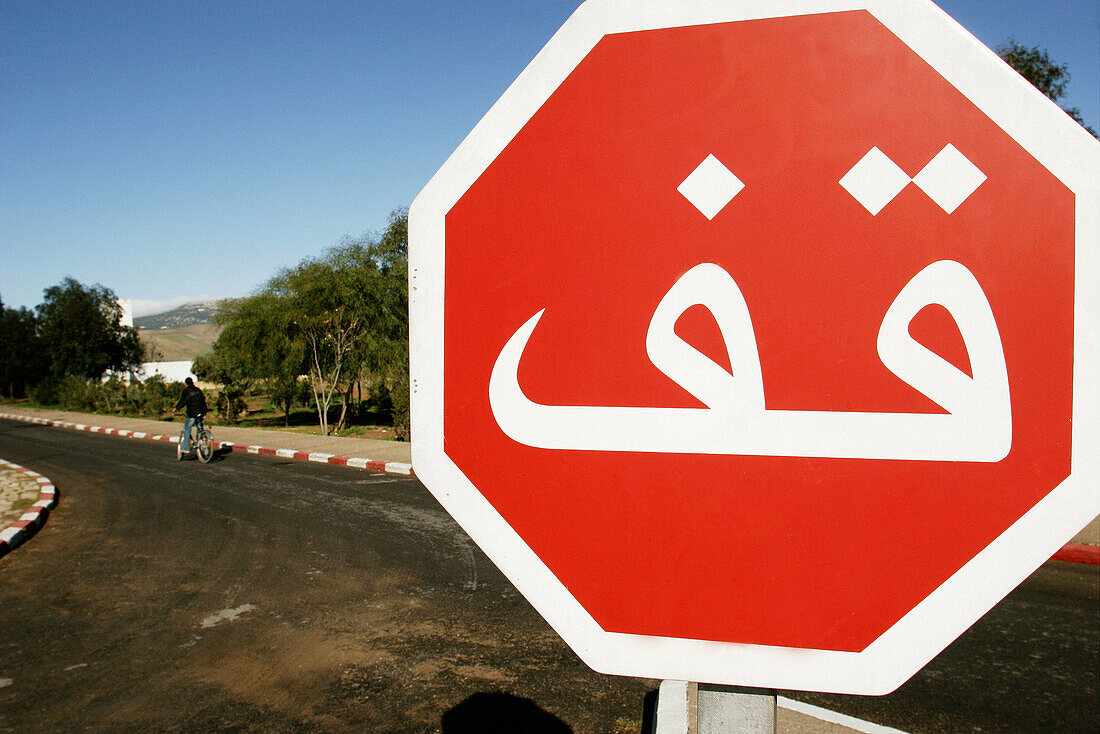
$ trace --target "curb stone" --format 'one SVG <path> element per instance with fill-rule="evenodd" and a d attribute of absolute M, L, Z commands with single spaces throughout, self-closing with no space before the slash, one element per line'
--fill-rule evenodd
<path fill-rule="evenodd" d="M 247 453 L 323 463 L 408 476 L 415 476 L 412 465 L 400 462 L 386 462 L 357 457 L 347 457 L 318 452 L 310 452 L 226 442 L 218 442 L 219 449 L 228 449 Z M 155 435 L 149 433 L 55 420 L 17 414 L 0 413 L 0 418 L 56 427 L 72 429 L 136 439 L 154 440 L 175 443 L 179 443 L 180 439 L 179 435 Z"/>
<path fill-rule="evenodd" d="M 1052 558 L 1054 560 L 1082 563 L 1100 566 L 1100 546 L 1077 543 L 1068 543 L 1055 554 Z"/>
<path fill-rule="evenodd" d="M 26 541 L 45 524 L 50 511 L 58 505 L 58 491 L 49 479 L 38 473 L 0 458 L 0 466 L 15 470 L 31 477 L 38 483 L 40 488 L 39 499 L 10 526 L 0 532 L 0 557 L 4 556 Z"/>

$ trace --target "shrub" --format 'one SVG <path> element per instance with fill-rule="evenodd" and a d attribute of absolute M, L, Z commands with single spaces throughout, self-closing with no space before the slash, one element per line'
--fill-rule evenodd
<path fill-rule="evenodd" d="M 315 408 L 314 393 L 311 383 L 306 379 L 299 379 L 296 384 L 294 400 L 299 405 L 305 408 Z"/>
<path fill-rule="evenodd" d="M 52 376 L 47 376 L 30 389 L 30 396 L 33 401 L 39 404 L 52 406 L 58 404 L 58 393 L 60 385 L 60 380 Z"/>
<path fill-rule="evenodd" d="M 74 411 L 95 411 L 96 405 L 96 384 L 86 382 L 82 377 L 69 376 L 62 379 L 58 388 L 57 395 L 58 402 L 63 409 Z"/>
<path fill-rule="evenodd" d="M 398 440 L 409 441 L 411 437 L 410 398 L 410 390 L 408 372 L 399 372 L 390 391 L 390 398 L 392 405 L 392 421 L 395 435 Z"/>
<path fill-rule="evenodd" d="M 154 375 L 141 384 L 141 393 L 140 410 L 144 413 L 159 416 L 172 410 L 183 388 L 179 383 L 167 383 L 162 375 Z"/>
<path fill-rule="evenodd" d="M 237 421 L 238 417 L 247 410 L 247 403 L 245 399 L 245 391 L 234 385 L 226 385 L 215 394 L 213 405 L 214 409 L 228 420 Z"/>

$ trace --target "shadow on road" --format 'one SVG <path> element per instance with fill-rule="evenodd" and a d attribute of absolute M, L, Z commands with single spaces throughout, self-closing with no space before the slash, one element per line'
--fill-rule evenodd
<path fill-rule="evenodd" d="M 441 719 L 441 730 L 443 734 L 511 734 L 516 731 L 528 734 L 572 734 L 572 729 L 557 717 L 545 711 L 531 700 L 502 692 L 484 693 L 479 692 L 472 695 L 445 713 Z"/>
<path fill-rule="evenodd" d="M 233 452 L 231 447 L 222 447 L 214 450 L 210 460 L 208 463 L 215 463 L 220 461 Z M 198 461 L 197 453 L 193 450 L 192 450 L 183 455 L 183 459 L 187 461 Z"/>
<path fill-rule="evenodd" d="M 214 451 L 211 458 L 210 463 L 221 461 L 233 451 L 231 447 L 228 446 L 219 448 Z"/>

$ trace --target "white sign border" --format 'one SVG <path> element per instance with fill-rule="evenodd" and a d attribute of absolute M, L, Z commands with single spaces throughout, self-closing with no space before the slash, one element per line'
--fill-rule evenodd
<path fill-rule="evenodd" d="M 603 673 L 756 687 L 881 695 L 894 690 L 989 610 L 1100 511 L 1100 404 L 1095 375 L 1100 374 L 1100 290 L 1090 286 L 1100 281 L 1100 143 L 931 2 L 924 0 L 683 0 L 588 0 L 574 13 L 472 131 L 413 202 L 409 215 L 413 465 L 417 476 L 519 590 L 587 664 Z M 854 653 L 606 633 L 444 453 L 443 416 L 445 215 L 602 37 L 611 33 L 850 10 L 867 10 L 925 60 L 1067 186 L 1076 195 L 1075 341 L 1072 476 L 864 650 Z"/>

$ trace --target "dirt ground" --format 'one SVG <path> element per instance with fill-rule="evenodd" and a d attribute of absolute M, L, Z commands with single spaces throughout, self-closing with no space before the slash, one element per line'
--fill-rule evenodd
<path fill-rule="evenodd" d="M 591 734 L 633 734 L 641 730 L 646 698 L 658 683 L 600 675 L 583 664 L 413 479 L 257 457 L 230 457 L 207 465 L 179 461 L 162 446 L 28 426 L 11 429 L 2 450 L 42 470 L 61 488 L 61 505 L 34 540 L 0 562 L 0 732 L 153 732 L 406 733 L 533 732 Z"/>

